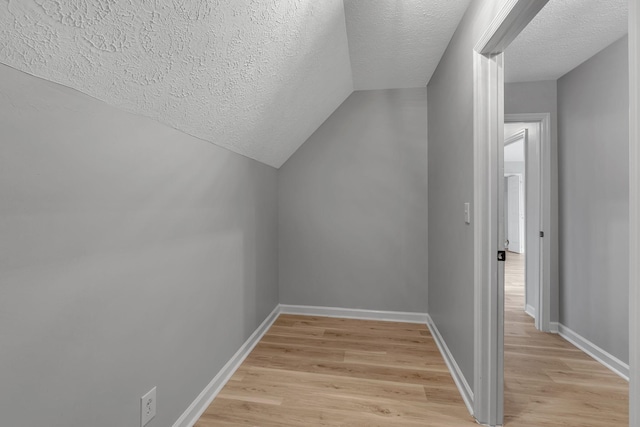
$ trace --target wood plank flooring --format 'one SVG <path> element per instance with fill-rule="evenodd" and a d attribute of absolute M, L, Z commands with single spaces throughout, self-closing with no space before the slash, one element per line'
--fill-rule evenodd
<path fill-rule="evenodd" d="M 558 335 L 539 332 L 535 328 L 533 319 L 524 312 L 524 255 L 508 253 L 505 274 L 505 425 L 517 427 L 551 426 L 582 427 L 628 426 L 628 383 Z"/>
<path fill-rule="evenodd" d="M 231 426 L 430 426 L 454 427 L 477 425 L 469 414 L 427 327 L 417 324 L 287 315 L 281 315 L 196 424 L 196 427 Z"/>
<path fill-rule="evenodd" d="M 195 427 L 230 426 L 417 426 L 459 427 L 477 425 L 467 410 L 427 327 L 415 324 L 289 315 L 281 315 L 195 425 Z M 628 384 L 557 335 L 541 333 L 535 330 L 532 319 L 524 313 L 523 258 L 509 253 L 506 272 L 505 331 L 505 425 L 509 427 L 557 426 L 569 427 L 628 426 Z"/>

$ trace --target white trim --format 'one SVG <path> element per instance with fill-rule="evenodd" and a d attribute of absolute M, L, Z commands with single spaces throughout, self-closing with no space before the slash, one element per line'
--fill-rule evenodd
<path fill-rule="evenodd" d="M 457 387 L 470 414 L 473 415 L 473 404 L 474 398 L 473 392 L 461 370 L 434 322 L 427 313 L 427 325 L 449 370 L 452 377 Z"/>
<path fill-rule="evenodd" d="M 292 314 L 314 316 L 345 318 L 368 320 L 390 321 L 397 322 L 427 324 L 428 315 L 425 313 L 386 311 L 359 309 L 351 309 L 335 307 L 309 306 L 280 304 L 280 313 L 285 314 Z"/>
<path fill-rule="evenodd" d="M 505 138 L 504 142 L 504 146 L 505 146 L 509 145 L 526 138 L 527 134 L 527 129 L 521 129 L 521 130 L 506 138 Z M 505 113 L 505 122 L 507 122 L 506 117 L 507 116 Z"/>
<path fill-rule="evenodd" d="M 629 235 L 629 308 L 630 378 L 629 401 L 630 427 L 640 427 L 640 265 L 638 261 L 640 257 L 640 121 L 638 117 L 640 111 L 640 0 L 629 0 L 629 93 L 630 111 L 629 172 L 630 176 L 629 213 L 630 226 Z"/>
<path fill-rule="evenodd" d="M 550 322 L 549 328 L 549 332 L 551 333 L 558 334 L 559 332 L 559 323 L 557 322 Z"/>
<path fill-rule="evenodd" d="M 627 381 L 629 381 L 629 365 L 625 363 L 588 340 L 564 325 L 558 323 L 558 331 L 559 335 L 615 373 Z"/>
<path fill-rule="evenodd" d="M 504 265 L 499 266 L 496 257 L 497 250 L 503 250 L 504 241 L 500 218 L 503 213 L 500 207 L 503 171 L 502 164 L 504 129 L 504 96 L 503 51 L 538 13 L 548 0 L 507 0 L 475 46 L 473 53 L 474 139 L 473 144 L 474 166 L 474 197 L 476 222 L 474 230 L 474 415 L 479 424 L 502 425 L 504 393 L 503 343 L 504 335 Z"/>
<path fill-rule="evenodd" d="M 173 425 L 173 427 L 191 427 L 193 426 L 229 380 L 277 318 L 280 313 L 280 304 L 274 308 L 274 309 L 218 373 Z"/>
<path fill-rule="evenodd" d="M 504 240 L 509 242 L 509 246 L 505 246 L 506 251 L 526 256 L 526 252 L 525 247 L 527 238 L 526 233 L 526 199 L 525 178 L 524 173 L 512 173 L 504 172 L 504 178 L 517 177 L 518 179 L 518 233 L 517 248 L 510 245 L 513 243 L 506 232 L 504 235 Z M 503 215 L 502 227 L 508 231 L 509 231 L 508 225 L 509 217 Z M 502 203 L 506 211 L 508 212 L 508 207 L 502 196 Z M 526 136 L 524 139 L 524 150 L 528 146 Z M 503 191 L 509 195 L 508 189 L 503 184 Z M 526 291 L 526 279 L 525 281 L 525 293 Z M 525 216 L 520 215 L 524 212 Z M 526 263 L 525 265 L 525 272 L 526 270 Z M 508 186 L 508 181 L 506 185 Z"/>
<path fill-rule="evenodd" d="M 473 143 L 474 161 L 474 214 L 476 224 L 474 230 L 474 416 L 479 423 L 489 425 L 502 425 L 503 399 L 503 382 L 504 298 L 504 264 L 497 261 L 497 250 L 504 250 L 504 229 L 499 221 L 504 212 L 497 208 L 502 197 L 503 169 L 502 165 L 504 132 L 503 123 L 503 54 L 485 56 L 473 51 L 474 77 L 474 139 Z"/>
<path fill-rule="evenodd" d="M 507 0 L 477 43 L 474 50 L 484 55 L 492 55 L 502 53 L 546 4 L 549 0 Z"/>
<path fill-rule="evenodd" d="M 525 313 L 529 315 L 531 317 L 535 319 L 536 317 L 536 312 L 535 307 L 529 304 L 527 304 L 525 308 Z"/>

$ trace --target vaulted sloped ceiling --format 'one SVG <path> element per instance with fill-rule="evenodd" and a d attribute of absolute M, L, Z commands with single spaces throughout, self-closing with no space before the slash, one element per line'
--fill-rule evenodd
<path fill-rule="evenodd" d="M 425 86 L 465 10 L 469 0 L 266 0 L 0 0 L 0 62 L 26 72 L 76 89 L 127 111 L 148 116 L 200 138 L 275 167 L 280 167 L 355 88 L 363 89 Z"/>
<path fill-rule="evenodd" d="M 350 55 L 356 90 L 419 87 L 426 86 L 437 66 L 470 1 L 471 0 L 431 0 L 427 1 L 411 0 L 344 0 Z"/>
<path fill-rule="evenodd" d="M 278 168 L 343 101 L 353 90 L 342 0 L 164 0 L 9 0 L 0 0 L 0 62 L 43 78 L 69 86 L 119 107 L 154 118 L 193 135 Z"/>

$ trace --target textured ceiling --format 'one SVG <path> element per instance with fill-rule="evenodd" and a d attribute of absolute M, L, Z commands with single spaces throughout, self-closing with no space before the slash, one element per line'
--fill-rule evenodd
<path fill-rule="evenodd" d="M 149 116 L 198 137 L 278 168 L 354 90 L 425 86 L 438 63 L 470 0 L 394 0 L 209 0 L 0 0 L 0 62 L 46 79 L 70 86 L 125 110 Z M 627 33 L 627 0 L 551 0 L 506 52 L 506 81 L 555 80 Z"/>
<path fill-rule="evenodd" d="M 395 0 L 344 0 L 349 49 L 355 89 L 378 89 L 426 86 L 466 9 L 471 0 Z"/>
<path fill-rule="evenodd" d="M 275 167 L 280 167 L 354 89 L 367 89 L 422 87 L 426 85 L 460 20 L 470 0 L 168 0 L 0 0 L 0 62 L 26 72 L 76 89 L 128 111 L 148 116 L 200 138 Z"/>
<path fill-rule="evenodd" d="M 278 168 L 352 92 L 353 86 L 345 24 L 343 0 L 34 0 L 0 0 L 0 62 L 31 74 L 72 87 L 123 109 L 151 117 L 191 134 Z"/>
<path fill-rule="evenodd" d="M 505 81 L 510 82 L 536 81 L 543 80 L 556 80 L 583 62 L 627 33 L 627 0 L 550 0 L 549 2 L 508 48 L 505 53 Z"/>

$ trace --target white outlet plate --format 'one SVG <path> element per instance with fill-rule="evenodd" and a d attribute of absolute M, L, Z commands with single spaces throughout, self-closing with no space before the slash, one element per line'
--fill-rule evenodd
<path fill-rule="evenodd" d="M 156 415 L 156 387 L 155 387 L 141 397 L 141 413 L 140 426 L 143 427 L 147 425 Z"/>

